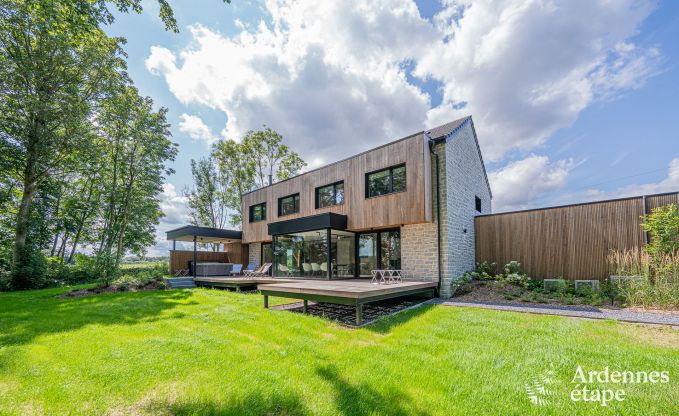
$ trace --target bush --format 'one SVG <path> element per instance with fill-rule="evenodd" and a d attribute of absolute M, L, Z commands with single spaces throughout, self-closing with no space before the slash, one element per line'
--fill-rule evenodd
<path fill-rule="evenodd" d="M 662 254 L 656 251 L 651 254 L 647 251 L 632 250 L 617 252 L 612 252 L 608 258 L 612 273 L 617 276 L 628 277 L 628 279 L 621 279 L 615 288 L 616 296 L 620 298 L 629 306 L 638 306 L 648 308 L 665 308 L 674 309 L 679 308 L 679 253 L 669 254 Z"/>
<path fill-rule="evenodd" d="M 111 286 L 122 291 L 126 290 L 144 288 L 149 286 L 153 286 L 157 288 L 165 288 L 168 286 L 163 278 L 165 271 L 156 269 L 150 269 L 142 271 L 133 274 L 129 273 L 124 274 L 114 280 Z"/>
<path fill-rule="evenodd" d="M 12 270 L 11 289 L 16 290 L 39 288 L 46 287 L 49 283 L 47 279 L 47 262 L 44 255 L 38 250 L 34 250 L 30 248 L 26 248 L 20 257 L 19 266 Z"/>

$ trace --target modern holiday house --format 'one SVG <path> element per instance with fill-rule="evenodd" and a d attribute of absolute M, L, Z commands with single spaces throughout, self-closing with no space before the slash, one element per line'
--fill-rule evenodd
<path fill-rule="evenodd" d="M 428 130 L 417 133 L 331 164 L 245 194 L 242 198 L 243 222 L 241 243 L 247 246 L 250 262 L 273 264 L 273 276 L 277 278 L 336 279 L 370 278 L 373 270 L 401 270 L 404 279 L 435 281 L 442 296 L 450 295 L 450 281 L 475 267 L 474 217 L 491 211 L 491 193 L 472 119 L 466 117 Z"/>

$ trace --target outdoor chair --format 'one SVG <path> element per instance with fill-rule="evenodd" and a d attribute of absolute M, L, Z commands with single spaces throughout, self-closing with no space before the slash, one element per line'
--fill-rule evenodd
<path fill-rule="evenodd" d="M 231 275 L 234 276 L 240 275 L 243 265 L 241 264 L 234 264 L 231 271 Z"/>
<path fill-rule="evenodd" d="M 269 271 L 272 265 L 272 263 L 266 263 L 257 271 L 247 275 L 247 277 L 269 277 Z"/>
<path fill-rule="evenodd" d="M 253 263 L 249 263 L 246 268 L 241 272 L 245 273 L 248 272 L 252 272 L 256 270 L 257 268 L 257 263 L 255 262 L 251 262 Z"/>
<path fill-rule="evenodd" d="M 261 266 L 255 270 L 247 270 L 243 272 L 243 276 L 246 277 L 251 277 L 256 274 L 260 273 L 263 269 L 265 265 L 263 265 Z"/>
<path fill-rule="evenodd" d="M 320 274 L 321 271 L 320 266 L 318 263 L 311 263 L 312 271 L 314 275 L 319 274 Z"/>
<path fill-rule="evenodd" d="M 305 276 L 307 274 L 312 274 L 312 268 L 311 264 L 307 263 L 303 263 L 302 266 Z"/>
<path fill-rule="evenodd" d="M 292 275 L 291 274 L 290 271 L 288 267 L 282 264 L 278 264 L 278 268 L 279 272 L 288 276 Z"/>
<path fill-rule="evenodd" d="M 327 273 L 328 269 L 327 266 L 327 262 L 324 262 L 320 264 L 320 269 L 322 272 L 323 273 Z"/>

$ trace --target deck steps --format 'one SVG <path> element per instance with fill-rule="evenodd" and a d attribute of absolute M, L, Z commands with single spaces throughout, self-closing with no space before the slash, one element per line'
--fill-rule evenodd
<path fill-rule="evenodd" d="M 192 277 L 179 277 L 177 278 L 171 278 L 167 279 L 168 282 L 171 288 L 195 288 L 196 286 L 194 282 Z"/>

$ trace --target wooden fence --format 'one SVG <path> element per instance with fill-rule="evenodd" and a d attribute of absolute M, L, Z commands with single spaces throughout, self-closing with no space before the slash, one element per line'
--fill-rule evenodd
<path fill-rule="evenodd" d="M 571 205 L 557 207 L 479 216 L 475 218 L 476 262 L 488 261 L 497 263 L 498 268 L 512 260 L 519 261 L 528 275 L 539 278 L 590 279 L 605 280 L 610 273 L 607 258 L 610 251 L 640 248 L 645 244 L 646 236 L 640 225 L 642 216 L 657 207 L 669 204 L 679 204 L 679 192 Z"/>

